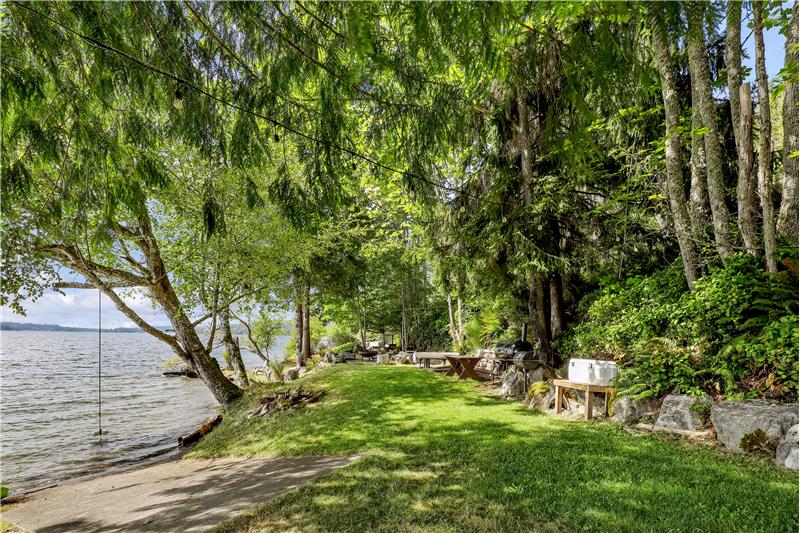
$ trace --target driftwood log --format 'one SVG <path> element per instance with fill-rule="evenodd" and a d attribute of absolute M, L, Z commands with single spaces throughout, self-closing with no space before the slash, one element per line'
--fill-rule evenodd
<path fill-rule="evenodd" d="M 299 388 L 289 390 L 278 393 L 272 393 L 262 398 L 256 407 L 247 412 L 247 417 L 264 416 L 274 412 L 300 408 L 317 401 L 323 395 L 323 391 L 310 391 Z"/>
<path fill-rule="evenodd" d="M 178 443 L 180 447 L 186 447 L 200 440 L 205 435 L 211 432 L 222 420 L 222 415 L 217 415 L 217 416 L 207 421 L 199 428 L 193 432 L 178 438 Z"/>
<path fill-rule="evenodd" d="M 188 370 L 170 371 L 164 371 L 161 375 L 168 377 L 176 377 L 183 376 L 191 378 L 197 378 L 198 376 L 194 371 L 186 369 Z"/>

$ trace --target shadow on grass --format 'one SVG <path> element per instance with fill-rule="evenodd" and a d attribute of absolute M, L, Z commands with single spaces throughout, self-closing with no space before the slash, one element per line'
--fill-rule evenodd
<path fill-rule="evenodd" d="M 530 411 L 515 404 L 477 394 L 472 384 L 410 369 L 393 367 L 345 367 L 326 370 L 315 378 L 317 385 L 330 387 L 327 401 L 309 410 L 251 424 L 236 421 L 199 447 L 197 454 L 342 454 L 373 450 L 375 454 L 247 514 L 219 526 L 218 531 L 266 530 L 335 531 L 521 531 L 570 531 L 578 529 L 604 531 L 797 531 L 797 477 L 758 462 L 655 438 L 632 437 L 610 423 L 574 423 Z"/>

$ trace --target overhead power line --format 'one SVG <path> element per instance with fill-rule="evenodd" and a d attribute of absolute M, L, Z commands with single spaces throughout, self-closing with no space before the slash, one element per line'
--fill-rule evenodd
<path fill-rule="evenodd" d="M 273 125 L 304 139 L 332 148 L 364 161 L 384 170 L 421 181 L 439 189 L 461 195 L 467 196 L 485 203 L 501 204 L 470 193 L 459 188 L 447 186 L 415 173 L 402 170 L 383 163 L 374 158 L 330 141 L 307 134 L 277 119 L 242 106 L 219 97 L 205 89 L 188 80 L 150 64 L 145 61 L 74 29 L 56 19 L 33 8 L 21 2 L 15 0 L 10 3 L 22 8 L 43 18 L 92 45 L 104 51 L 116 54 L 133 63 L 145 69 L 172 80 L 221 104 L 236 110 L 256 117 L 266 121 Z"/>

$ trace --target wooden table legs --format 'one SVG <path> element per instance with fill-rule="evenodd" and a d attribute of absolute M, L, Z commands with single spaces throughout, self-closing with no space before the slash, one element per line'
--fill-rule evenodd
<path fill-rule="evenodd" d="M 613 391 L 613 387 L 586 384 L 573 382 L 561 379 L 557 379 L 553 381 L 556 388 L 556 413 L 560 413 L 563 408 L 564 390 L 565 388 L 583 391 L 586 395 L 585 400 L 585 418 L 590 421 L 593 417 L 593 396 L 595 392 L 604 394 L 604 414 L 607 419 L 609 415 L 609 398 Z"/>
<path fill-rule="evenodd" d="M 479 361 L 479 359 L 474 360 L 470 358 L 465 358 L 460 361 L 461 371 L 459 374 L 459 379 L 473 379 L 480 382 L 480 378 L 475 371 L 475 367 Z"/>
<path fill-rule="evenodd" d="M 586 394 L 585 401 L 585 414 L 586 420 L 591 420 L 593 417 L 593 393 L 587 385 L 585 393 Z"/>

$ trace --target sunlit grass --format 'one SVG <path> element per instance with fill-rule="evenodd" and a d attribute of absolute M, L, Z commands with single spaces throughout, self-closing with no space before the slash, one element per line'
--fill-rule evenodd
<path fill-rule="evenodd" d="M 359 365 L 342 365 L 314 371 L 301 382 L 306 386 L 326 389 L 322 402 L 306 409 L 260 419 L 245 419 L 241 414 L 261 393 L 257 392 L 226 413 L 224 423 L 191 454 L 197 457 L 228 455 L 300 455 L 370 453 L 352 465 L 221 525 L 218 531 L 576 531 L 797 531 L 797 476 L 774 468 L 769 461 L 753 460 L 655 437 L 632 437 L 610 422 L 569 422 L 525 409 L 518 403 L 501 401 L 479 393 L 471 382 L 457 381 L 407 367 Z"/>

